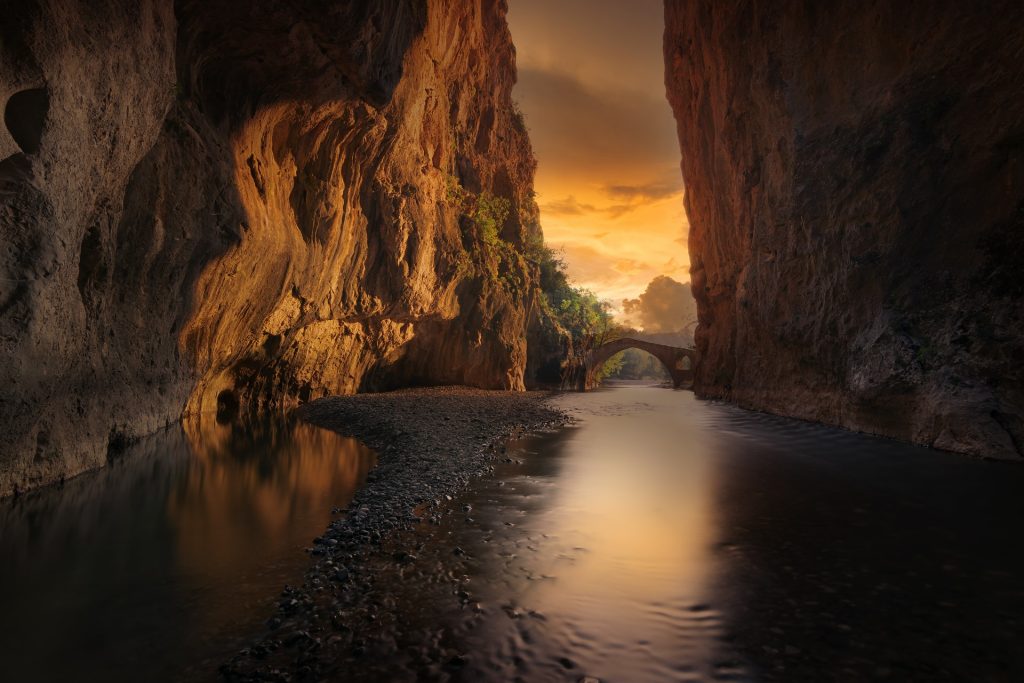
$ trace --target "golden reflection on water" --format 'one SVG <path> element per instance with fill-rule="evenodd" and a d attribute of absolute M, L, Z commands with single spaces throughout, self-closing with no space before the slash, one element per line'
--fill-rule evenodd
<path fill-rule="evenodd" d="M 291 426 L 279 423 L 256 426 L 224 425 L 208 418 L 185 426 L 193 456 L 186 475 L 168 499 L 168 516 L 178 532 L 179 562 L 199 574 L 213 574 L 238 568 L 238 559 L 252 554 L 252 542 L 259 542 L 265 550 L 295 544 L 290 532 L 298 518 L 347 504 L 375 462 L 371 451 L 352 439 L 302 423 Z"/>
<path fill-rule="evenodd" d="M 270 613 L 283 584 L 299 582 L 310 560 L 301 550 L 327 527 L 332 507 L 348 503 L 375 462 L 375 454 L 354 440 L 283 417 L 247 424 L 221 425 L 208 415 L 143 439 L 102 470 L 71 480 L 63 487 L 42 490 L 0 506 L 0 643 L 4 643 L 0 681 L 95 680 L 105 681 L 198 680 L 247 643 Z"/>
<path fill-rule="evenodd" d="M 468 496 L 471 520 L 457 516 L 429 536 L 422 551 L 439 544 L 442 567 L 457 557 L 453 544 L 474 560 L 451 569 L 453 575 L 467 567 L 466 592 L 483 607 L 480 617 L 443 611 L 424 628 L 449 623 L 458 631 L 457 645 L 472 656 L 461 680 L 498 681 L 520 679 L 541 683 L 592 678 L 640 683 L 706 679 L 724 672 L 715 671 L 723 625 L 723 606 L 718 598 L 719 559 L 713 548 L 721 537 L 717 495 L 721 474 L 711 438 L 696 422 L 679 413 L 686 405 L 678 392 L 660 389 L 623 389 L 557 396 L 554 400 L 581 420 L 576 426 L 558 433 L 528 438 L 511 445 L 512 463 L 497 465 L 496 474 Z M 424 600 L 412 591 L 404 600 Z"/>
<path fill-rule="evenodd" d="M 167 516 L 176 538 L 176 558 L 182 575 L 203 584 L 220 584 L 236 580 L 239 576 L 268 568 L 254 566 L 253 557 L 267 558 L 272 565 L 279 558 L 290 558 L 322 530 L 324 517 L 332 507 L 347 505 L 375 463 L 375 454 L 355 440 L 301 422 L 275 421 L 259 424 L 221 424 L 208 416 L 185 424 L 185 433 L 194 457 L 189 459 L 187 470 L 167 499 Z M 209 613 L 203 616 L 215 622 L 227 614 Z M 236 608 L 231 603 L 221 605 L 225 613 Z"/>
<path fill-rule="evenodd" d="M 710 651 L 718 622 L 717 614 L 706 608 L 716 567 L 711 548 L 717 535 L 714 500 L 716 472 L 713 459 L 705 457 L 707 445 L 698 430 L 689 430 L 670 409 L 672 392 L 663 392 L 665 403 L 623 418 L 586 415 L 587 426 L 566 443 L 556 496 L 540 525 L 548 534 L 586 549 L 553 568 L 554 581 L 540 583 L 532 592 L 532 600 L 551 614 L 562 614 L 575 630 L 599 635 L 608 647 L 622 648 L 616 657 L 595 659 L 593 663 L 611 678 L 636 676 L 652 664 L 639 662 L 653 652 Z M 619 398 L 610 392 L 590 399 L 596 405 Z"/>

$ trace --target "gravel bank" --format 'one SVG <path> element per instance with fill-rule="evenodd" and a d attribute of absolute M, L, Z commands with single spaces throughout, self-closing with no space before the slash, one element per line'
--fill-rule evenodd
<path fill-rule="evenodd" d="M 544 401 L 549 393 L 484 391 L 459 387 L 442 387 L 320 399 L 300 409 L 299 416 L 309 422 L 359 439 L 379 453 L 379 462 L 353 500 L 308 551 L 315 559 L 301 586 L 284 588 L 277 613 L 268 620 L 268 630 L 256 645 L 239 653 L 220 670 L 227 681 L 270 681 L 319 680 L 330 677 L 335 662 L 360 656 L 374 637 L 382 596 L 373 590 L 374 572 L 369 569 L 385 562 L 402 565 L 416 562 L 410 549 L 402 549 L 402 534 L 422 523 L 436 523 L 442 507 L 474 478 L 491 470 L 493 461 L 503 454 L 503 440 L 537 430 L 557 428 L 571 420 Z"/>

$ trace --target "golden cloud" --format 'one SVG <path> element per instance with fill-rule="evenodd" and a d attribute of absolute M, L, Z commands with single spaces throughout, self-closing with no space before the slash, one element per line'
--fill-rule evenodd
<path fill-rule="evenodd" d="M 681 199 L 683 191 L 675 122 L 664 95 L 662 50 L 663 10 L 660 0 L 559 0 L 514 0 L 510 5 L 509 20 L 519 64 L 518 82 L 514 93 L 526 115 L 538 167 L 535 183 L 544 233 L 549 243 L 562 248 L 572 280 L 620 306 L 622 300 L 635 298 L 658 274 L 687 279 L 689 266 L 685 247 L 687 226 Z"/>

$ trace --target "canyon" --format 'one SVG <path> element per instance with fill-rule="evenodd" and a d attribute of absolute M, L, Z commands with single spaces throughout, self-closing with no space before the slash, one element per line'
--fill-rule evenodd
<path fill-rule="evenodd" d="M 1024 79 L 1024 10 L 1019 3 L 900 2 L 764 3 L 666 0 L 666 88 L 677 119 L 689 220 L 693 291 L 698 304 L 696 391 L 702 397 L 727 399 L 749 408 L 833 424 L 979 456 L 1018 459 L 1024 452 L 1024 167 L 1024 103 L 1018 95 Z"/>
<path fill-rule="evenodd" d="M 536 164 L 522 117 L 514 105 L 515 51 L 505 20 L 508 3 L 425 0 L 249 2 L 243 11 L 231 0 L 29 0 L 7 8 L 0 29 L 0 237 L 0 455 L 0 495 L 16 493 L 103 466 L 129 443 L 187 416 L 283 410 L 320 397 L 414 385 L 455 384 L 521 391 L 558 364 L 565 334 L 542 306 L 538 267 L 529 253 L 543 239 L 532 184 Z M 1022 9 L 1016 4 L 838 2 L 830 12 L 793 0 L 768 4 L 665 1 L 666 90 L 677 120 L 690 231 L 693 288 L 699 311 L 694 390 L 703 397 L 981 456 L 1018 458 L 1024 448 L 1024 258 L 1020 240 L 1024 208 L 1024 103 L 1015 95 L 1024 79 Z"/>
<path fill-rule="evenodd" d="M 1009 3 L 697 0 L 531 0 L 494 0 L 20 0 L 0 15 L 0 625 L 4 671 L 14 680 L 335 680 L 612 681 L 1024 680 L 1024 596 L 1015 524 L 1024 472 L 1024 5 Z M 603 292 L 570 267 L 588 258 L 559 248 L 559 230 L 576 226 L 594 246 L 589 269 L 648 287 L 621 307 L 641 330 L 616 323 Z M 629 251 L 639 244 L 677 274 L 671 229 L 688 228 L 691 282 L 656 276 Z M 576 148 L 588 152 L 555 172 L 600 198 L 552 202 L 549 161 L 571 159 Z M 530 73 L 553 84 L 545 111 L 527 97 Z M 632 185 L 572 171 L 601 162 Z M 656 112 L 664 135 L 634 158 Z M 528 115 L 542 170 L 538 207 Z M 637 210 L 628 222 L 600 224 L 596 217 Z M 640 183 L 648 172 L 676 183 Z M 556 128 L 560 154 L 545 146 Z"/>
<path fill-rule="evenodd" d="M 557 349 L 559 332 L 537 304 L 537 268 L 523 254 L 541 235 L 531 184 L 535 165 L 524 124 L 511 104 L 516 65 L 503 4 L 430 1 L 250 3 L 155 0 L 37 1 L 5 8 L 0 45 L 0 99 L 6 114 L 0 134 L 0 346 L 5 361 L 0 366 L 0 496 L 101 467 L 128 443 L 188 415 L 279 410 L 320 396 L 420 384 L 462 384 L 491 389 L 523 389 L 545 354 Z M 496 235 L 486 235 L 473 214 L 500 201 Z"/>

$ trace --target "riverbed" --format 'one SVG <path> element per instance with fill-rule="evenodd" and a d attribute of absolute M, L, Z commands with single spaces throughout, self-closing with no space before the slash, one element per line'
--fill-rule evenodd
<path fill-rule="evenodd" d="M 397 534 L 361 560 L 360 609 L 344 606 L 332 623 L 319 622 L 316 645 L 270 660 L 337 680 L 578 681 L 632 682 L 730 680 L 801 681 L 1012 681 L 1024 679 L 1024 659 L 1016 639 L 1022 631 L 1024 557 L 1014 535 L 1021 514 L 1024 470 L 1012 463 L 984 461 L 694 399 L 692 393 L 645 386 L 557 396 L 552 404 L 577 418 L 575 426 L 512 442 L 493 472 L 406 534 Z"/>
<path fill-rule="evenodd" d="M 266 524 L 217 523 L 240 504 L 210 503 L 209 482 L 263 481 L 255 472 L 293 471 L 281 464 L 306 448 L 266 449 L 254 465 L 212 477 L 197 434 L 186 458 L 139 456 L 97 476 L 117 480 L 119 467 L 134 472 L 128 481 L 70 499 L 56 491 L 47 505 L 4 518 L 4 549 L 11 529 L 24 531 L 22 562 L 4 570 L 4 646 L 19 644 L 13 660 L 64 672 L 54 660 L 79 661 L 77 680 L 117 680 L 92 666 L 124 656 L 133 667 L 163 662 L 157 673 L 213 674 L 212 655 L 245 646 L 224 670 L 234 681 L 298 679 L 368 681 L 847 681 L 1024 681 L 1024 655 L 1017 642 L 1024 629 L 1024 554 L 1015 536 L 1024 506 L 1024 470 L 1016 463 L 984 461 L 694 399 L 691 392 L 632 386 L 546 399 L 576 422 L 496 445 L 486 439 L 487 424 L 510 409 L 500 396 L 417 393 L 375 396 L 365 416 L 390 415 L 368 436 L 383 453 L 372 482 L 356 490 L 375 457 L 356 442 L 308 425 L 307 439 L 340 439 L 318 450 L 315 482 L 337 479 L 342 488 L 292 489 L 307 478 L 272 477 L 278 492 L 259 506 L 270 520 L 297 504 L 316 513 L 271 554 L 254 547 Z M 426 497 L 383 533 L 368 520 L 378 500 L 409 500 L 390 494 L 387 463 L 415 472 Z M 456 456 L 443 445 L 461 442 L 485 455 L 493 470 L 467 483 L 435 486 L 431 473 Z M 319 405 L 318 420 L 352 425 L 359 397 Z M 124 600 L 143 601 L 143 624 L 126 623 L 114 597 L 125 586 Z M 202 593 L 181 590 L 197 566 L 214 579 Z M 173 533 L 146 523 L 150 506 L 175 523 Z M 190 661 L 186 646 L 213 640 L 218 648 Z M 155 570 L 125 549 L 125 539 L 146 549 Z M 204 471 L 167 480 L 162 468 Z M 354 503 L 340 516 L 329 513 L 351 497 Z M 144 627 L 166 621 L 156 640 Z M 402 453 L 385 451 L 384 443 L 402 444 Z M 316 536 L 312 559 L 301 551 Z M 266 580 L 251 582 L 267 566 Z"/>

